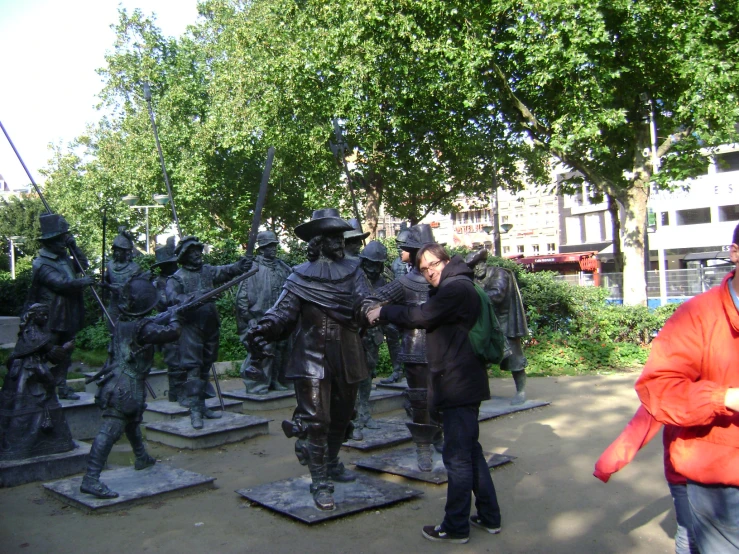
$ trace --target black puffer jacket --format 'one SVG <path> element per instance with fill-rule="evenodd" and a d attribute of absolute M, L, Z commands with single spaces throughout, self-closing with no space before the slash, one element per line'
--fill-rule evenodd
<path fill-rule="evenodd" d="M 427 354 L 431 371 L 431 403 L 433 408 L 440 409 L 477 404 L 490 398 L 489 383 L 484 363 L 476 356 L 468 339 L 468 333 L 480 314 L 480 300 L 472 281 L 473 272 L 459 256 L 454 256 L 442 272 L 439 287 L 431 291 L 429 301 L 420 306 L 410 307 L 395 305 L 383 306 L 380 315 L 380 320 L 404 327 L 427 329 Z"/>

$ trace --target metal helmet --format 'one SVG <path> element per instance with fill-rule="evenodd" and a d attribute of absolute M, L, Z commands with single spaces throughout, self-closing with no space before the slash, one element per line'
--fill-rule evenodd
<path fill-rule="evenodd" d="M 113 248 L 119 248 L 125 250 L 133 250 L 134 246 L 133 242 L 133 238 L 129 231 L 128 231 L 123 227 L 119 227 L 119 234 L 115 238 L 112 243 Z"/>
<path fill-rule="evenodd" d="M 360 258 L 375 262 L 385 262 L 387 258 L 387 248 L 379 241 L 374 240 L 369 242 L 359 255 Z"/>
<path fill-rule="evenodd" d="M 151 283 L 148 272 L 131 277 L 124 285 L 121 290 L 120 295 L 119 309 L 124 315 L 135 317 L 146 315 L 156 307 L 159 301 L 159 296 L 157 288 Z"/>
<path fill-rule="evenodd" d="M 400 230 L 396 236 L 396 243 L 398 247 L 402 246 L 408 239 L 410 235 L 410 229 L 404 227 L 400 229 Z"/>
<path fill-rule="evenodd" d="M 257 241 L 257 248 L 260 249 L 269 245 L 274 244 L 280 244 L 275 233 L 271 231 L 263 231 L 258 233 L 256 241 Z"/>

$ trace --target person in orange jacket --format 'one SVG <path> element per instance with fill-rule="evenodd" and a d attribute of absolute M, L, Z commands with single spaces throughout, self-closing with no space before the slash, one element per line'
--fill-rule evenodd
<path fill-rule="evenodd" d="M 635 386 L 637 394 L 647 411 L 660 423 L 681 427 L 670 449 L 670 458 L 676 471 L 688 478 L 687 489 L 698 546 L 703 553 L 739 552 L 739 281 L 735 278 L 739 260 L 739 225 L 735 228 L 729 252 L 731 261 L 736 267 L 724 278 L 721 285 L 695 297 L 681 305 L 666 323 L 652 344 L 651 353 L 643 372 Z"/>
<path fill-rule="evenodd" d="M 600 456 L 596 463 L 593 475 L 605 483 L 609 481 L 610 477 L 632 461 L 638 451 L 651 441 L 663 426 L 648 413 L 644 406 L 640 407 L 621 433 Z M 676 471 L 670 459 L 670 448 L 681 429 L 676 426 L 666 425 L 663 432 L 664 462 L 664 470 L 675 508 L 677 523 L 677 531 L 675 537 L 675 554 L 695 554 L 699 553 L 695 538 L 692 517 L 687 495 L 687 479 Z"/>

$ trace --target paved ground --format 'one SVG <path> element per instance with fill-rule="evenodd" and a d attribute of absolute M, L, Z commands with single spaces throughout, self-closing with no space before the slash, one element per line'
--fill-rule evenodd
<path fill-rule="evenodd" d="M 639 405 L 632 385 L 638 374 L 529 379 L 529 397 L 553 401 L 550 406 L 481 423 L 481 443 L 486 450 L 518 456 L 515 463 L 492 472 L 503 513 L 503 532 L 495 537 L 473 528 L 468 545 L 436 545 L 421 538 L 420 527 L 441 521 L 446 487 L 411 483 L 426 494 L 421 499 L 315 526 L 308 527 L 250 504 L 234 493 L 236 489 L 304 474 L 292 453 L 292 443 L 279 432 L 278 422 L 290 414 L 289 410 L 269 412 L 271 435 L 219 449 L 191 452 L 151 444 L 151 453 L 173 465 L 217 477 L 218 489 L 193 496 L 172 499 L 108 515 L 85 515 L 46 496 L 38 483 L 0 490 L 0 550 L 4 553 L 151 553 L 250 552 L 302 554 L 317 553 L 413 553 L 417 552 L 514 553 L 673 553 L 674 516 L 669 493 L 662 471 L 661 441 L 657 439 L 606 486 L 590 475 L 597 456 L 621 430 Z M 512 379 L 492 380 L 494 394 L 513 395 Z M 131 455 L 118 445 L 111 462 L 130 463 Z M 347 450 L 342 456 L 347 462 L 365 454 Z M 396 482 L 407 482 L 401 478 L 385 477 Z"/>

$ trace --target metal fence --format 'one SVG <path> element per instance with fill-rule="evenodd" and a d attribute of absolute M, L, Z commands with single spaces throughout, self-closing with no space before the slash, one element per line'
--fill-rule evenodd
<path fill-rule="evenodd" d="M 665 270 L 665 286 L 667 299 L 672 302 L 684 300 L 706 291 L 720 283 L 726 274 L 734 266 L 717 266 L 715 267 L 703 267 L 690 269 L 670 270 Z M 602 273 L 600 277 L 600 286 L 609 289 L 609 299 L 618 300 L 623 299 L 623 273 Z M 580 286 L 595 286 L 594 275 L 582 272 L 574 275 L 560 275 L 555 278 Z M 659 271 L 647 271 L 647 296 L 651 299 L 660 299 L 660 288 Z"/>

